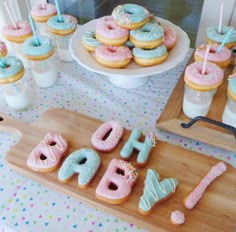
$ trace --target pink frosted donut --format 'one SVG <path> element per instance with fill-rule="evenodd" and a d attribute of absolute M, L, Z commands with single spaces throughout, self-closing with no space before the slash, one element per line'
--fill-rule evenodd
<path fill-rule="evenodd" d="M 50 172 L 56 169 L 60 164 L 60 162 L 62 158 L 65 154 L 68 148 L 68 144 L 66 139 L 61 135 L 57 133 L 51 132 L 49 132 L 32 151 L 29 156 L 27 160 L 27 166 L 31 169 L 35 171 L 42 172 Z"/>
<path fill-rule="evenodd" d="M 100 151 L 105 152 L 109 152 L 113 150 L 117 145 L 123 134 L 124 130 L 124 129 L 120 123 L 116 121 L 113 120 L 102 124 L 94 133 L 91 138 L 91 142 L 94 148 Z"/>
<path fill-rule="evenodd" d="M 222 68 L 227 68 L 229 65 L 231 61 L 231 52 L 229 48 L 225 47 L 224 46 L 218 55 L 216 52 L 220 45 L 216 44 L 212 44 L 214 45 L 211 45 L 210 50 L 207 57 L 208 61 L 214 63 L 218 65 Z M 204 61 L 205 53 L 206 55 L 207 46 L 206 44 L 202 44 L 198 46 L 194 54 L 194 57 L 195 61 Z"/>
<path fill-rule="evenodd" d="M 171 223 L 177 225 L 183 224 L 185 222 L 185 218 L 184 213 L 178 210 L 174 211 L 171 213 Z"/>
<path fill-rule="evenodd" d="M 3 28 L 2 32 L 4 36 L 8 41 L 16 43 L 23 43 L 25 40 L 33 35 L 30 23 L 27 21 L 17 21 L 16 23 L 17 29 L 16 27 L 15 29 L 13 24 L 9 24 L 4 27 Z"/>
<path fill-rule="evenodd" d="M 206 66 L 206 69 L 205 74 L 202 74 L 203 64 L 203 62 L 194 62 L 186 67 L 184 79 L 185 83 L 193 89 L 195 89 L 199 91 L 206 91 L 208 90 L 217 88 L 220 84 L 222 84 L 224 76 L 224 70 L 222 69 L 217 65 L 213 63 L 208 62 Z"/>
<path fill-rule="evenodd" d="M 112 68 L 122 68 L 128 65 L 130 62 L 132 58 L 132 53 L 128 47 L 124 46 L 114 46 L 102 45 L 98 47 L 97 47 L 95 51 L 95 57 L 98 62 L 104 66 Z"/>
<path fill-rule="evenodd" d="M 33 18 L 38 22 L 45 22 L 52 16 L 57 14 L 56 6 L 53 4 L 49 3 L 45 3 L 43 8 L 42 2 L 32 7 L 31 11 L 30 11 Z"/>
<path fill-rule="evenodd" d="M 176 33 L 174 29 L 166 26 L 162 26 L 164 30 L 164 43 L 163 43 L 167 48 L 169 50 L 173 48 L 175 46 L 177 38 Z"/>
<path fill-rule="evenodd" d="M 210 186 L 211 182 L 219 176 L 223 174 L 227 169 L 227 167 L 224 162 L 220 162 L 211 168 L 211 169 L 202 179 L 198 185 L 185 197 L 183 201 L 184 205 L 187 209 L 191 209 L 195 206 L 202 196 L 209 184 Z"/>
<path fill-rule="evenodd" d="M 119 46 L 124 44 L 127 40 L 129 36 L 129 30 L 122 27 L 115 23 L 112 16 L 111 15 L 109 16 L 105 16 L 97 20 L 96 29 L 96 39 L 103 43 L 107 45 L 115 46 Z"/>
<path fill-rule="evenodd" d="M 0 57 L 5 57 L 7 55 L 8 51 L 6 44 L 4 42 L 0 41 Z"/>

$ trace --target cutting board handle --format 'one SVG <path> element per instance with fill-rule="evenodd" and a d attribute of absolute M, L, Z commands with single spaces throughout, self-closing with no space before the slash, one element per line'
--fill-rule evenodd
<path fill-rule="evenodd" d="M 25 124 L 19 121 L 18 121 L 10 116 L 4 113 L 0 112 L 0 131 L 5 132 L 7 132 L 15 134 L 19 136 L 20 137 L 22 137 L 22 131 L 25 126 Z"/>

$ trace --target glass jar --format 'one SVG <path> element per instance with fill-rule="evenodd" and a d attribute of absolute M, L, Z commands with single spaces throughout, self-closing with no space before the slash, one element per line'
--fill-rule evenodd
<path fill-rule="evenodd" d="M 225 107 L 222 117 L 222 122 L 226 124 L 230 125 L 236 128 L 236 101 L 234 101 L 228 94 L 228 99 L 226 104 Z"/>

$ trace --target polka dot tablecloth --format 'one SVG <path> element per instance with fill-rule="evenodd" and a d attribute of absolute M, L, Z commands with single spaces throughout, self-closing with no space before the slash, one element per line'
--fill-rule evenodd
<path fill-rule="evenodd" d="M 58 81 L 53 87 L 45 89 L 37 87 L 32 77 L 31 71 L 27 70 L 26 75 L 29 81 L 31 91 L 33 95 L 33 105 L 26 111 L 15 112 L 8 107 L 3 98 L 2 94 L 0 94 L 0 112 L 4 112 L 16 119 L 26 123 L 30 123 L 38 119 L 47 109 L 54 108 L 65 108 L 104 121 L 114 119 L 120 121 L 126 129 L 140 128 L 144 134 L 151 131 L 155 131 L 159 139 L 201 153 L 218 158 L 236 167 L 236 154 L 228 153 L 222 150 L 188 139 L 162 131 L 156 129 L 155 124 L 160 115 L 192 52 L 191 49 L 184 62 L 167 72 L 151 76 L 150 80 L 142 87 L 128 90 L 119 88 L 113 85 L 103 76 L 87 70 L 79 65 L 75 62 L 67 63 L 62 63 L 55 58 L 55 62 L 58 67 Z M 117 232 L 124 231 L 146 231 L 131 222 L 123 221 L 115 217 L 60 193 L 52 190 L 21 175 L 10 169 L 4 158 L 7 152 L 19 139 L 16 135 L 4 132 L 0 132 L 0 232 L 9 232 L 13 231 L 28 232 L 41 232 L 64 231 L 71 232 L 84 231 L 82 232 L 113 231 Z"/>

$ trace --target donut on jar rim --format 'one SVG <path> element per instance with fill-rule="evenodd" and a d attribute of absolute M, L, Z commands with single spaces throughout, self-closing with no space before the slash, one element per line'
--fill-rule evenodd
<path fill-rule="evenodd" d="M 128 29 L 133 30 L 131 29 L 136 29 L 142 26 L 147 22 L 149 21 L 149 14 L 148 10 L 141 6 L 136 4 L 126 4 L 122 5 L 119 5 L 113 9 L 112 14 L 113 17 L 116 23 L 121 26 Z"/>
<path fill-rule="evenodd" d="M 119 46 L 124 44 L 127 40 L 129 36 L 129 30 L 122 27 L 115 23 L 112 16 L 110 14 L 109 16 L 105 16 L 101 18 L 98 19 L 96 25 L 96 39 L 102 43 L 108 45 L 115 46 Z"/>
<path fill-rule="evenodd" d="M 5 57 L 7 55 L 8 51 L 6 44 L 4 42 L 0 41 L 0 57 Z"/>

